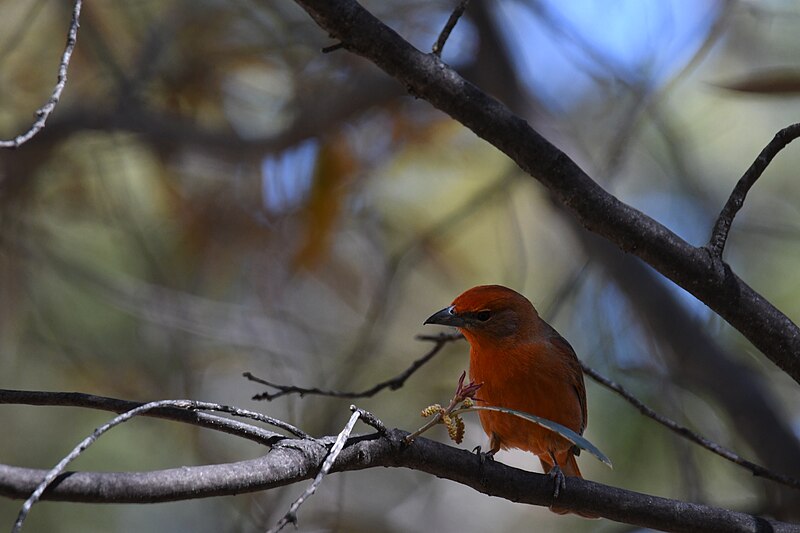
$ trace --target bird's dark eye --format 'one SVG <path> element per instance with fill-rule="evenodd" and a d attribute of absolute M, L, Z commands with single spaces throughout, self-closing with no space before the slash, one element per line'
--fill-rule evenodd
<path fill-rule="evenodd" d="M 476 318 L 480 321 L 484 322 L 488 320 L 491 316 L 491 312 L 488 310 L 481 310 L 483 311 L 479 311 L 476 315 Z"/>

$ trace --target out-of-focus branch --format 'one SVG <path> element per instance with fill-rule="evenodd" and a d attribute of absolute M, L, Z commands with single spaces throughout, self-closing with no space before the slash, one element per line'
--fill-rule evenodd
<path fill-rule="evenodd" d="M 368 59 L 404 84 L 412 93 L 444 111 L 505 153 L 524 170 L 548 188 L 554 196 L 584 227 L 606 238 L 625 251 L 633 253 L 704 302 L 735 327 L 778 366 L 800 384 L 800 328 L 742 280 L 720 258 L 715 257 L 702 247 L 694 247 L 645 214 L 620 201 L 603 189 L 569 158 L 503 105 L 468 82 L 433 55 L 420 52 L 353 0 L 296 0 L 322 28 L 344 44 L 345 48 Z"/>
<path fill-rule="evenodd" d="M 26 150 L 35 163 L 45 158 L 41 152 L 77 133 L 85 130 L 124 131 L 138 134 L 141 139 L 161 151 L 166 150 L 191 149 L 240 162 L 245 159 L 260 160 L 267 154 L 280 152 L 316 135 L 321 131 L 328 131 L 371 108 L 387 104 L 403 94 L 397 85 L 383 76 L 359 73 L 359 83 L 346 85 L 335 91 L 331 90 L 322 95 L 314 93 L 313 97 L 301 98 L 294 105 L 300 110 L 288 127 L 275 135 L 250 138 L 245 138 L 226 128 L 201 126 L 195 121 L 177 114 L 159 113 L 141 106 L 136 100 L 103 108 L 74 104 L 67 108 L 61 108 L 59 113 L 49 121 L 47 127 L 38 135 L 36 143 L 26 145 Z M 19 176 L 31 175 L 27 167 L 25 172 L 7 171 L 2 183 L 20 180 Z M 5 163 L 19 162 L 18 155 Z"/>
<path fill-rule="evenodd" d="M 760 177 L 778 153 L 790 143 L 800 136 L 800 122 L 780 130 L 761 152 L 737 183 L 715 223 L 709 242 L 706 246 L 711 253 L 717 258 L 721 258 L 733 220 L 736 215 L 743 205 L 747 194 L 750 189 Z"/>
<path fill-rule="evenodd" d="M 503 172 L 501 176 L 475 193 L 455 209 L 439 219 L 416 235 L 389 256 L 367 306 L 361 326 L 352 345 L 339 368 L 337 379 L 341 382 L 345 381 L 350 382 L 360 369 L 365 367 L 371 354 L 375 352 L 377 343 L 381 338 L 375 334 L 387 318 L 387 313 L 391 306 L 387 307 L 385 303 L 397 289 L 405 274 L 410 271 L 419 259 L 423 257 L 428 246 L 445 235 L 452 227 L 457 227 L 459 222 L 469 217 L 473 216 L 488 205 L 490 200 L 507 189 L 518 175 L 518 171 L 512 168 Z"/>
<path fill-rule="evenodd" d="M 75 0 L 72 12 L 72 18 L 68 32 L 66 46 L 59 65 L 57 78 L 57 82 L 47 103 L 36 111 L 36 119 L 28 131 L 10 140 L 0 140 L 0 148 L 17 148 L 31 139 L 44 128 L 47 120 L 59 101 L 66 85 L 68 68 L 76 42 L 80 19 L 82 0 Z"/>

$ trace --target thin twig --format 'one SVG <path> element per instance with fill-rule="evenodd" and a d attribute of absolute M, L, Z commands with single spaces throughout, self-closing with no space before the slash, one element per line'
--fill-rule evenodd
<path fill-rule="evenodd" d="M 445 408 L 437 409 L 429 421 L 415 431 L 406 436 L 404 440 L 405 444 L 410 444 L 418 437 L 436 425 L 443 422 L 445 415 L 449 416 L 450 413 L 455 410 L 459 402 L 454 399 L 451 399 L 450 404 Z M 441 407 L 437 404 L 432 407 L 440 408 Z"/>
<path fill-rule="evenodd" d="M 581 361 L 584 373 L 588 375 L 598 383 L 615 392 L 635 407 L 643 414 L 668 428 L 681 436 L 734 463 L 752 472 L 753 475 L 769 479 L 796 489 L 800 489 L 800 480 L 795 478 L 774 472 L 764 467 L 742 458 L 734 452 L 698 434 L 686 427 L 654 411 L 639 400 L 619 384 L 603 376 Z"/>
<path fill-rule="evenodd" d="M 790 143 L 800 136 L 800 122 L 789 126 L 779 131 L 761 152 L 737 183 L 715 223 L 709 242 L 705 247 L 717 258 L 721 258 L 734 217 L 742 207 L 749 190 L 760 177 L 778 153 Z"/>
<path fill-rule="evenodd" d="M 437 354 L 448 343 L 463 338 L 460 333 L 443 333 L 436 335 L 418 335 L 416 339 L 434 342 L 434 347 L 427 353 L 415 361 L 403 372 L 392 378 L 377 384 L 370 388 L 360 392 L 327 390 L 314 387 L 310 388 L 305 388 L 292 385 L 284 385 L 276 384 L 255 376 L 251 372 L 246 372 L 242 375 L 249 380 L 276 389 L 278 392 L 266 392 L 253 396 L 253 400 L 265 400 L 270 401 L 285 395 L 293 394 L 306 395 L 317 395 L 340 398 L 354 399 L 371 397 L 384 389 L 396 390 L 402 387 L 407 379 Z"/>
<path fill-rule="evenodd" d="M 343 359 L 345 362 L 337 373 L 350 381 L 359 368 L 364 367 L 366 359 L 375 351 L 377 338 L 374 333 L 378 331 L 387 317 L 388 308 L 385 304 L 393 292 L 398 290 L 402 279 L 424 255 L 431 245 L 440 239 L 448 232 L 458 227 L 460 222 L 470 217 L 474 217 L 478 212 L 491 204 L 489 200 L 505 190 L 519 175 L 519 168 L 509 167 L 493 182 L 477 191 L 455 209 L 437 220 L 391 254 L 385 266 L 376 290 L 372 294 L 363 318 L 361 327 L 351 348 Z"/>
<path fill-rule="evenodd" d="M 321 51 L 323 54 L 327 54 L 343 48 L 345 43 L 339 42 L 332 45 L 327 46 L 322 48 Z"/>
<path fill-rule="evenodd" d="M 431 51 L 438 57 L 441 57 L 442 51 L 452 31 L 463 14 L 470 0 L 460 0 L 459 3 L 449 17 L 438 38 Z"/>
<path fill-rule="evenodd" d="M 384 423 L 379 419 L 372 413 L 363 409 L 359 408 L 354 405 L 350 406 L 351 411 L 357 411 L 361 417 L 361 421 L 377 430 L 379 434 L 383 435 L 387 434 L 388 430 Z"/>
<path fill-rule="evenodd" d="M 277 533 L 283 529 L 288 523 L 297 524 L 297 511 L 307 498 L 314 494 L 317 488 L 321 483 L 323 478 L 329 472 L 343 448 L 352 431 L 355 424 L 361 415 L 361 410 L 352 405 L 350 408 L 353 412 L 347 424 L 337 437 L 329 453 L 324 460 L 322 467 L 309 487 L 294 501 L 285 515 L 266 533 Z"/>
<path fill-rule="evenodd" d="M 46 122 L 58 103 L 67 81 L 67 72 L 74 48 L 76 43 L 82 4 L 82 0 L 75 0 L 72 13 L 72 18 L 68 32 L 66 45 L 58 70 L 57 82 L 47 103 L 36 111 L 36 120 L 27 132 L 18 136 L 11 140 L 0 140 L 0 148 L 17 148 L 32 138 L 44 128 Z"/>
<path fill-rule="evenodd" d="M 420 435 L 438 423 L 443 423 L 447 426 L 449 435 L 456 443 L 460 443 L 463 438 L 464 430 L 464 425 L 459 416 L 455 413 L 457 409 L 473 406 L 477 399 L 476 394 L 484 383 L 476 383 L 471 380 L 465 386 L 466 371 L 462 371 L 456 390 L 447 407 L 443 408 L 438 404 L 431 405 L 422 410 L 421 414 L 424 418 L 433 415 L 427 423 L 416 431 L 406 436 L 404 442 L 409 445 Z"/>
<path fill-rule="evenodd" d="M 231 414 L 238 417 L 247 418 L 255 420 L 269 424 L 284 430 L 300 438 L 306 439 L 311 437 L 307 433 L 288 423 L 283 421 L 258 412 L 225 405 L 203 402 L 192 401 L 191 409 L 219 411 Z"/>

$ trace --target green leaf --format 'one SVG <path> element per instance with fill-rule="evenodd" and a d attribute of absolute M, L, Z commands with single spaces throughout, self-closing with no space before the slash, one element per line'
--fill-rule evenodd
<path fill-rule="evenodd" d="M 453 414 L 460 412 L 479 410 L 494 411 L 514 415 L 539 425 L 560 435 L 580 448 L 587 451 L 611 468 L 613 467 L 610 459 L 588 440 L 570 429 L 553 421 L 527 413 L 507 408 L 491 406 L 472 406 L 456 410 Z"/>

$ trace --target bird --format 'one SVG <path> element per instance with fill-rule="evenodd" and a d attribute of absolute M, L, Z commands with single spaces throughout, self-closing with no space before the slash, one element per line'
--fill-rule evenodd
<path fill-rule="evenodd" d="M 482 384 L 476 396 L 485 405 L 517 410 L 556 422 L 582 435 L 587 426 L 587 402 L 581 363 L 571 345 L 551 326 L 541 318 L 531 302 L 520 293 L 502 285 L 480 285 L 465 291 L 448 306 L 429 317 L 424 323 L 457 327 L 470 344 L 469 376 L 473 382 Z M 489 438 L 490 448 L 481 458 L 492 458 L 499 450 L 520 449 L 538 456 L 544 472 L 554 479 L 554 500 L 566 486 L 565 476 L 582 477 L 576 458 L 580 450 L 564 437 L 544 427 L 511 414 L 481 410 L 479 416 L 482 427 Z M 559 514 L 572 512 L 554 505 L 550 509 Z M 591 518 L 595 516 L 582 513 L 576 513 Z"/>

